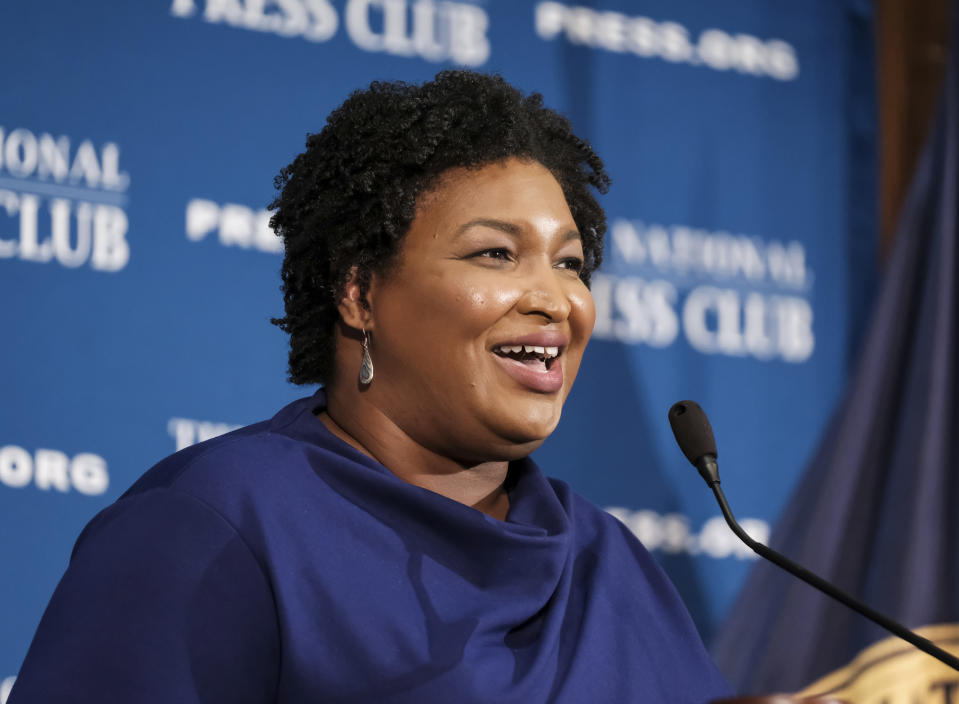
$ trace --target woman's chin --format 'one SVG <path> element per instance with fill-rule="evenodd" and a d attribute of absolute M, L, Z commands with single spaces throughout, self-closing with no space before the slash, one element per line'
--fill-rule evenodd
<path fill-rule="evenodd" d="M 509 459 L 518 459 L 527 455 L 532 452 L 545 442 L 558 425 L 560 413 L 558 409 L 548 409 L 548 413 L 543 413 L 543 409 L 531 409 L 528 414 L 517 414 L 498 424 L 497 433 L 502 439 L 504 444 L 515 449 L 515 456 Z M 541 411 L 536 414 L 535 410 Z"/>
<path fill-rule="evenodd" d="M 484 447 L 482 455 L 459 461 L 465 464 L 481 464 L 487 462 L 510 462 L 523 459 L 539 448 L 544 442 L 545 438 L 522 441 L 512 438 L 502 438 L 500 442 Z"/>

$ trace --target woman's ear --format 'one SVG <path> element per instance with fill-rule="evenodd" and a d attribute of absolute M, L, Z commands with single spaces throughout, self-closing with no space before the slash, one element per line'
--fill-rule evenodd
<path fill-rule="evenodd" d="M 344 287 L 342 296 L 338 304 L 338 310 L 343 323 L 357 330 L 372 330 L 372 324 L 373 312 L 368 302 L 368 294 L 373 284 L 372 277 L 370 275 L 366 293 L 362 290 L 361 275 L 357 266 L 353 266 L 350 270 L 347 282 Z"/>

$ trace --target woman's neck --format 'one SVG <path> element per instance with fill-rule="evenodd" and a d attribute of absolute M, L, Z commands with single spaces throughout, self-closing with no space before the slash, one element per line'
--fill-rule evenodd
<path fill-rule="evenodd" d="M 416 442 L 377 408 L 358 399 L 348 404 L 340 404 L 328 393 L 328 408 L 317 414 L 318 419 L 335 435 L 354 448 L 381 463 L 402 480 L 471 507 L 499 520 L 505 520 L 509 507 L 508 494 L 504 486 L 508 470 L 508 461 L 496 461 L 473 464 L 465 464 L 436 453 Z"/>

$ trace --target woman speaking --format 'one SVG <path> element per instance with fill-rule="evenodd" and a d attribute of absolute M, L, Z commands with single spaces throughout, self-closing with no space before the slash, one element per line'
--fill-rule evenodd
<path fill-rule="evenodd" d="M 528 457 L 556 427 L 595 320 L 588 280 L 601 259 L 606 220 L 592 193 L 609 185 L 600 160 L 562 117 L 495 76 L 447 71 L 426 84 L 376 83 L 351 95 L 278 178 L 272 225 L 284 240 L 284 317 L 276 321 L 289 335 L 291 381 L 324 386 L 265 421 L 179 452 L 158 464 L 85 528 L 39 628 L 9 700 L 11 704 L 78 702 L 220 703 L 409 702 L 704 702 L 727 692 L 673 587 L 639 542 L 616 520 L 542 473 Z"/>

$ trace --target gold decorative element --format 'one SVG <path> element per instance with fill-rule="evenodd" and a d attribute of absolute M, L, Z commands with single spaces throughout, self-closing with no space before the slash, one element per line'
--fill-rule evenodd
<path fill-rule="evenodd" d="M 897 637 L 890 637 L 868 647 L 847 665 L 813 683 L 800 692 L 800 696 L 826 695 L 848 701 L 852 704 L 959 704 L 959 673 L 936 659 Z M 915 631 L 951 654 L 959 656 L 959 622 L 926 626 Z"/>

